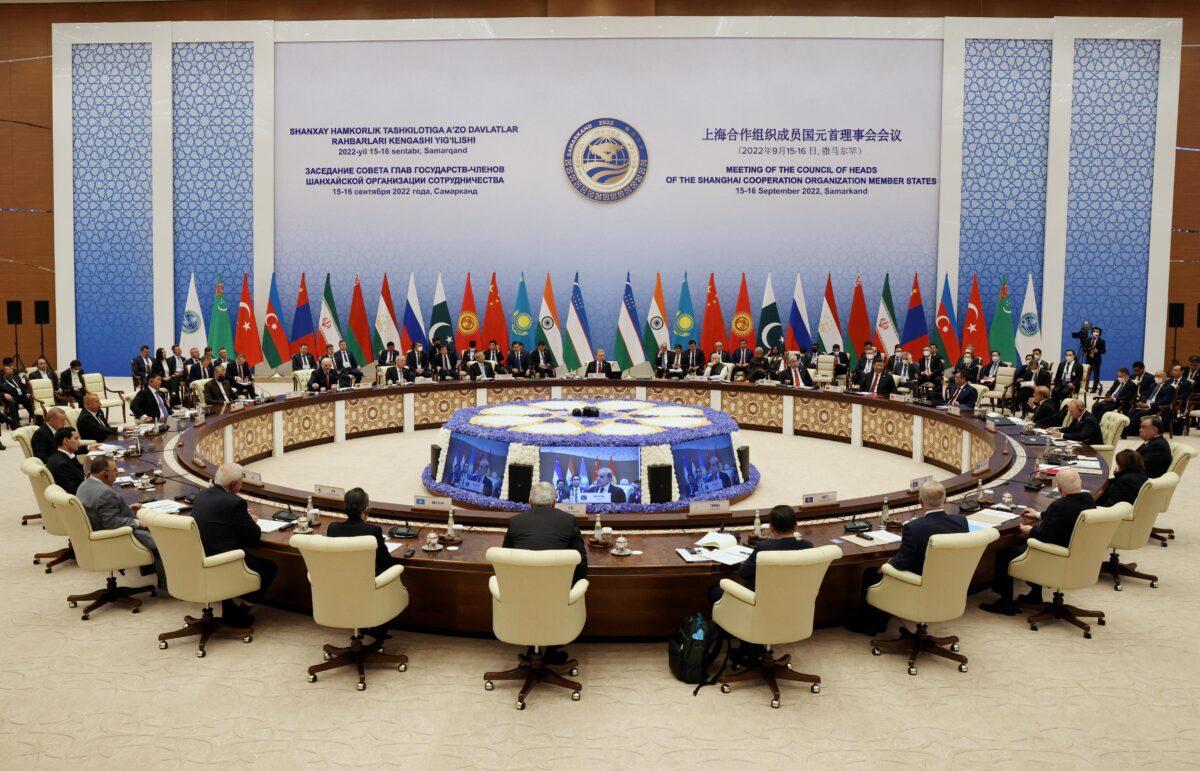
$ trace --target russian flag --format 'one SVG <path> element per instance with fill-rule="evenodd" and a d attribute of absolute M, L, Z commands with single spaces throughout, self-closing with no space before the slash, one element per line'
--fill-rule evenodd
<path fill-rule="evenodd" d="M 428 349 L 428 344 L 421 310 L 415 284 L 415 275 L 410 272 L 401 332 L 401 343 L 403 351 L 407 353 L 416 342 L 420 342 Z"/>
<path fill-rule="evenodd" d="M 797 350 L 801 352 L 807 352 L 811 347 L 812 343 L 804 296 L 804 292 L 800 274 L 797 273 L 793 295 L 788 320 L 788 331 L 786 343 L 787 350 Z"/>

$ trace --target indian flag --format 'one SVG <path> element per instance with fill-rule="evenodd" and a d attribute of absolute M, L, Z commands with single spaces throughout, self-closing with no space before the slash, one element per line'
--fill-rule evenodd
<path fill-rule="evenodd" d="M 561 327 L 556 308 L 550 274 L 547 272 L 539 314 L 537 340 L 545 343 L 558 365 L 568 366 L 564 351 L 564 344 Z M 577 361 L 572 347 L 570 351 L 570 356 Z"/>
<path fill-rule="evenodd" d="M 665 318 L 665 307 L 660 272 L 656 277 L 655 289 L 651 300 L 642 334 L 642 347 L 646 360 L 654 360 L 660 344 L 670 344 L 670 337 Z"/>
<path fill-rule="evenodd" d="M 619 367 L 623 370 L 627 370 L 646 361 L 637 326 L 637 313 L 629 272 L 627 274 L 622 303 L 618 318 L 618 329 L 614 347 L 614 357 Z"/>

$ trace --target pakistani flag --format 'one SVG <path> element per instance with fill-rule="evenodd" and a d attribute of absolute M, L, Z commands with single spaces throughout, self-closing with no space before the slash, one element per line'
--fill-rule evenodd
<path fill-rule="evenodd" d="M 759 336 L 758 344 L 768 351 L 773 346 L 778 346 L 782 351 L 784 335 L 770 273 L 768 274 L 765 285 L 758 323 Z"/>
<path fill-rule="evenodd" d="M 342 338 L 337 310 L 331 285 L 330 275 L 327 273 L 317 327 L 318 338 L 320 349 L 316 354 L 318 360 L 324 356 L 325 346 L 332 345 L 336 351 Z"/>
<path fill-rule="evenodd" d="M 229 352 L 233 351 L 233 344 L 232 329 L 226 300 L 223 290 L 223 282 L 218 279 L 208 327 L 208 343 L 215 355 L 223 347 Z"/>
<path fill-rule="evenodd" d="M 685 271 L 681 286 L 671 331 L 671 346 L 679 345 L 686 349 L 690 341 L 696 338 L 696 322 L 686 273 Z"/>
<path fill-rule="evenodd" d="M 585 366 L 594 360 L 585 308 L 577 271 L 573 282 L 571 300 L 566 323 L 566 339 L 567 343 L 564 347 L 564 363 L 568 370 L 575 370 Z"/>
<path fill-rule="evenodd" d="M 510 318 L 510 343 L 520 342 L 527 351 L 532 351 L 536 344 L 537 335 L 523 272 L 522 270 L 515 306 Z"/>
<path fill-rule="evenodd" d="M 614 357 L 620 369 L 627 370 L 646 361 L 638 331 L 637 321 L 638 317 L 629 272 L 627 274 L 622 303 L 618 317 L 618 325 L 616 338 L 614 344 Z"/>
<path fill-rule="evenodd" d="M 567 341 L 565 347 L 561 328 L 554 298 L 552 284 L 549 272 L 547 272 L 545 285 L 539 313 L 537 338 L 539 342 L 544 342 L 553 356 L 556 364 L 567 367 L 564 348 L 568 349 L 572 358 L 577 362 L 577 357 Z"/>
<path fill-rule="evenodd" d="M 1042 347 L 1042 337 L 1038 309 L 1034 289 L 1032 274 L 1030 273 L 1027 280 L 1027 285 L 1020 316 L 1017 322 L 1014 344 L 1015 348 L 1022 360 L 1025 355 L 1031 353 L 1033 349 Z"/>
<path fill-rule="evenodd" d="M 198 298 L 195 276 L 193 271 L 190 278 L 188 292 L 180 330 L 179 344 L 186 354 L 194 347 L 202 350 L 207 343 L 207 339 L 202 311 Z"/>
<path fill-rule="evenodd" d="M 454 336 L 454 327 L 449 310 L 441 273 L 438 272 L 428 333 L 431 342 L 434 337 L 441 337 L 448 351 L 457 352 Z"/>
<path fill-rule="evenodd" d="M 665 307 L 661 278 L 661 274 L 656 274 L 656 283 L 654 292 L 651 299 L 642 333 L 642 349 L 647 360 L 654 360 L 660 344 L 670 344 L 670 336 L 667 329 Z"/>

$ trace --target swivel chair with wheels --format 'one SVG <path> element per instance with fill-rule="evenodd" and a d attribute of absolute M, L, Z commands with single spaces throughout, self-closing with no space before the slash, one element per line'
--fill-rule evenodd
<path fill-rule="evenodd" d="M 1197 450 L 1180 442 L 1170 442 L 1172 461 L 1168 468 L 1169 472 L 1174 473 L 1182 479 L 1183 474 L 1192 458 L 1197 454 Z M 1154 527 L 1151 531 L 1151 538 L 1160 542 L 1161 547 L 1167 547 L 1167 540 L 1175 540 L 1174 529 Z M 1172 488 L 1165 501 L 1163 508 L 1163 512 L 1169 509 L 1174 493 L 1174 488 Z"/>
<path fill-rule="evenodd" d="M 22 461 L 21 469 L 29 478 L 40 510 L 44 528 L 50 535 L 67 537 L 67 532 L 55 509 L 46 498 L 45 492 L 54 484 L 53 477 L 42 461 L 36 458 L 27 458 Z M 52 573 L 53 567 L 66 561 L 74 559 L 74 553 L 68 540 L 67 547 L 51 552 L 35 553 L 32 564 L 38 565 L 44 560 L 49 560 L 45 567 L 45 573 Z"/>
<path fill-rule="evenodd" d="M 1170 471 L 1160 477 L 1147 480 L 1143 485 L 1128 517 L 1120 521 L 1111 541 L 1109 559 L 1101 564 L 1101 573 L 1112 577 L 1115 591 L 1122 591 L 1122 576 L 1150 581 L 1151 588 L 1158 588 L 1158 576 L 1137 571 L 1137 563 L 1121 563 L 1118 552 L 1139 549 L 1147 545 L 1155 520 L 1166 508 L 1166 504 L 1179 482 L 1179 476 Z"/>

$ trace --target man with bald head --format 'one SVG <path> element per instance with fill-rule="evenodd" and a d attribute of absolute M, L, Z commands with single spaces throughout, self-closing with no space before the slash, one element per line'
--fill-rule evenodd
<path fill-rule="evenodd" d="M 1051 429 L 1051 435 L 1065 439 L 1091 445 L 1103 444 L 1103 439 L 1099 421 L 1094 415 L 1086 410 L 1083 400 L 1078 398 L 1073 398 L 1066 401 L 1066 408 L 1070 419 L 1067 425 L 1059 429 Z"/>
<path fill-rule="evenodd" d="M 1039 515 L 1036 510 L 1026 507 L 1022 513 L 1027 519 L 1038 520 L 1036 524 L 1024 524 L 1019 528 L 1023 536 L 1065 548 L 1069 546 L 1072 534 L 1079 515 L 1083 512 L 1097 507 L 1096 501 L 1091 494 L 1083 490 L 1081 478 L 1077 470 L 1070 468 L 1061 468 L 1055 476 L 1055 485 L 1062 496 L 1055 500 Z M 1024 553 L 1026 548 L 1024 544 L 999 550 L 997 554 L 992 588 L 1000 596 L 997 601 L 980 605 L 982 610 L 1003 615 L 1017 615 L 1020 611 L 1018 603 L 1036 604 L 1042 602 L 1042 586 L 1030 583 L 1030 592 L 1013 600 L 1013 580 L 1008 571 L 1008 565 L 1014 559 Z"/>
<path fill-rule="evenodd" d="M 117 428 L 110 425 L 102 409 L 99 395 L 92 393 L 86 393 L 83 398 L 83 408 L 77 420 L 77 426 L 81 440 L 97 442 L 103 442 L 116 436 L 118 432 Z"/>

